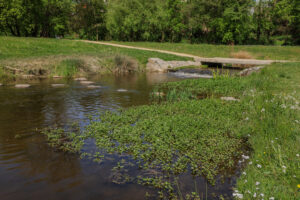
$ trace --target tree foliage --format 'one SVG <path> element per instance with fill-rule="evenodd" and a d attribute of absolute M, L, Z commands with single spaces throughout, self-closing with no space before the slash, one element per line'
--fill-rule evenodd
<path fill-rule="evenodd" d="M 134 41 L 138 40 L 153 41 L 172 41 L 170 42 L 180 41 L 182 36 L 182 30 L 184 29 L 184 25 L 182 22 L 181 5 L 181 1 L 177 0 L 168 0 L 164 1 L 156 0 L 152 1 L 146 0 L 113 0 L 108 4 L 107 23 L 107 28 L 112 38 L 118 40 L 125 40 Z"/>
<path fill-rule="evenodd" d="M 97 40 L 111 39 L 125 41 L 145 41 L 178 42 L 185 38 L 192 43 L 199 42 L 223 44 L 271 44 L 278 38 L 286 44 L 299 44 L 299 36 L 300 0 L 216 0 L 212 1 L 202 0 L 120 0 L 0 0 L 0 34 L 17 36 L 50 37 L 72 35 L 76 37 Z"/>

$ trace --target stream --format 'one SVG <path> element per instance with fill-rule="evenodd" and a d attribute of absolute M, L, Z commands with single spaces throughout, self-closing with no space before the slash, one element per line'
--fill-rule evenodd
<path fill-rule="evenodd" d="M 113 110 L 133 106 L 149 104 L 151 91 L 154 85 L 165 82 L 182 80 L 187 77 L 177 73 L 165 74 L 142 74 L 115 76 L 111 75 L 92 76 L 87 79 L 102 87 L 90 89 L 76 81 L 69 81 L 62 79 L 45 79 L 26 81 L 32 86 L 28 88 L 16 88 L 12 85 L 0 87 L 0 200 L 9 200 L 29 199 L 33 200 L 68 199 L 131 200 L 144 199 L 146 192 L 156 194 L 153 189 L 140 185 L 134 182 L 118 184 L 111 180 L 112 175 L 111 168 L 121 158 L 117 156 L 112 159 L 99 164 L 87 159 L 80 159 L 78 156 L 57 151 L 48 146 L 44 136 L 39 133 L 41 129 L 55 125 L 61 126 L 78 121 L 81 127 L 88 124 L 89 115 L 97 116 L 99 110 Z M 204 178 L 193 179 L 191 175 L 186 174 L 180 176 L 180 189 L 184 191 L 195 187 L 205 200 L 208 195 L 208 199 L 218 199 L 214 196 L 222 194 L 227 199 L 231 199 L 232 187 L 235 183 L 235 176 L 225 179 L 223 183 L 219 182 L 214 186 L 208 185 Z M 65 84 L 65 87 L 54 88 L 51 84 Z M 137 174 L 138 168 L 132 167 L 133 174 Z"/>

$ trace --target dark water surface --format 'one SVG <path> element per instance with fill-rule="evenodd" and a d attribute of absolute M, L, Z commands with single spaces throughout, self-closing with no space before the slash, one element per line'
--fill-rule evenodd
<path fill-rule="evenodd" d="M 149 104 L 149 94 L 154 84 L 169 81 L 175 81 L 181 78 L 168 74 L 141 74 L 137 75 L 117 76 L 96 76 L 88 79 L 103 87 L 96 89 L 90 89 L 76 81 L 54 80 L 37 80 L 29 82 L 33 87 L 22 89 L 18 89 L 11 86 L 0 87 L 0 200 L 39 199 L 100 199 L 119 199 L 125 200 L 144 199 L 146 192 L 153 192 L 149 189 L 134 183 L 124 184 L 116 184 L 111 181 L 111 173 L 112 163 L 108 161 L 98 164 L 88 160 L 82 160 L 77 156 L 55 151 L 48 146 L 43 136 L 39 133 L 39 129 L 55 125 L 63 125 L 75 121 L 80 121 L 81 125 L 85 125 L 88 115 L 96 115 L 98 110 L 114 110 L 119 108 L 145 104 Z M 204 193 L 230 194 L 230 188 L 233 183 L 234 179 L 227 179 L 225 184 L 220 184 L 214 187 L 208 187 L 204 179 L 193 181 L 192 177 L 187 175 L 181 177 L 181 189 L 186 190 L 196 187 L 199 193 Z M 59 88 L 52 88 L 52 83 L 64 83 L 67 87 Z M 119 92 L 118 89 L 126 89 L 128 92 Z"/>

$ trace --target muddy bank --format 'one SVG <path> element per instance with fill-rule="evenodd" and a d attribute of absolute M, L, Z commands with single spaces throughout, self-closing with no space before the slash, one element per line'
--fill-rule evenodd
<path fill-rule="evenodd" d="M 92 74 L 102 74 L 109 73 L 114 74 L 129 73 L 141 71 L 141 67 L 137 60 L 127 56 L 118 55 L 100 56 L 83 55 L 63 56 L 52 56 L 26 59 L 10 60 L 6 60 L 0 61 L 0 81 L 2 84 L 14 82 L 18 80 L 26 79 L 47 78 L 51 77 L 56 78 L 73 78 L 81 76 L 86 76 Z"/>

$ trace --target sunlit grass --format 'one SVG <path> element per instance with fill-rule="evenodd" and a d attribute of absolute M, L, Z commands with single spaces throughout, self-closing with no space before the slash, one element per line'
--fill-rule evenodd
<path fill-rule="evenodd" d="M 237 45 L 233 46 L 225 45 L 198 44 L 180 43 L 166 43 L 144 42 L 118 42 L 112 41 L 115 43 L 133 46 L 151 48 L 155 49 L 166 50 L 183 53 L 187 53 L 193 55 L 203 57 L 223 57 L 227 58 L 234 57 L 233 55 L 239 52 L 246 52 L 256 59 L 266 59 L 285 60 L 289 60 L 300 61 L 300 46 L 275 46 L 253 45 Z"/>

